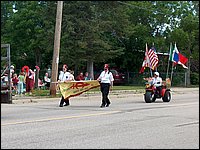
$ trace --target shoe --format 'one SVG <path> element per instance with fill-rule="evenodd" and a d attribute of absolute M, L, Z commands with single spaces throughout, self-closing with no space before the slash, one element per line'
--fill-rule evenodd
<path fill-rule="evenodd" d="M 64 104 L 64 106 L 69 106 L 71 104 Z"/>
<path fill-rule="evenodd" d="M 108 102 L 106 105 L 106 107 L 110 107 L 108 106 L 112 103 Z"/>
<path fill-rule="evenodd" d="M 99 106 L 102 108 L 106 106 L 104 105 Z"/>
<path fill-rule="evenodd" d="M 63 105 L 59 105 L 59 107 L 63 107 Z"/>
<path fill-rule="evenodd" d="M 107 106 L 105 107 L 109 107 L 110 103 L 105 105 Z"/>

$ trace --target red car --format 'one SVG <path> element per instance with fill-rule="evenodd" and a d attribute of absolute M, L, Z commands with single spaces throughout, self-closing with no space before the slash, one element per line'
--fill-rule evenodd
<path fill-rule="evenodd" d="M 121 73 L 114 69 L 109 70 L 112 72 L 114 78 L 114 82 L 112 82 L 116 85 L 117 84 L 121 84 L 125 83 L 125 74 Z"/>
<path fill-rule="evenodd" d="M 113 84 L 116 85 L 122 84 L 125 83 L 125 74 L 119 72 L 115 69 L 110 69 L 110 72 L 112 72 L 114 80 Z M 100 73 L 98 73 L 95 75 L 95 79 L 97 79 L 99 77 Z"/>

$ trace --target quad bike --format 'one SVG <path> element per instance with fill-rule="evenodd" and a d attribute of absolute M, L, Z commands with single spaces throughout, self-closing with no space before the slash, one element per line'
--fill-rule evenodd
<path fill-rule="evenodd" d="M 169 86 L 171 83 L 169 79 L 167 77 L 166 81 L 163 81 L 163 83 L 161 87 L 160 94 L 159 92 L 154 85 L 153 86 L 151 80 L 150 80 L 147 82 L 146 83 L 144 98 L 145 102 L 147 103 L 156 102 L 154 101 L 158 98 L 162 98 L 163 102 L 170 102 L 171 98 L 171 95 Z"/>

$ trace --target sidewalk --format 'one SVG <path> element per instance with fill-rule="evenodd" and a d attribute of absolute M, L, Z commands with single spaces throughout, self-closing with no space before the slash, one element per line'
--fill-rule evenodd
<path fill-rule="evenodd" d="M 60 97 L 55 97 L 57 98 L 46 96 L 24 96 L 26 95 L 21 96 L 15 95 L 17 96 L 13 96 L 12 99 L 13 104 L 20 103 L 32 103 L 42 101 L 59 101 L 60 99 Z M 138 90 L 114 90 L 110 92 L 109 96 L 113 98 L 125 97 L 134 96 L 143 96 L 145 89 L 140 89 Z M 195 91 L 199 91 L 199 87 L 195 88 L 188 88 L 174 87 L 172 88 L 171 89 L 171 93 L 174 94 L 184 94 L 186 92 L 191 92 L 191 93 Z M 71 98 L 83 99 L 87 99 L 92 97 L 99 98 L 101 97 L 101 93 L 100 91 L 94 92 L 87 91 L 78 96 Z"/>

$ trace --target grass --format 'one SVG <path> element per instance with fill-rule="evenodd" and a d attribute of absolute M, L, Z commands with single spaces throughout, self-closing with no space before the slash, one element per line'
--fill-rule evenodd
<path fill-rule="evenodd" d="M 112 88 L 113 91 L 118 90 L 138 90 L 146 88 L 143 86 L 113 86 L 113 90 Z M 50 90 L 36 89 L 33 91 L 33 95 L 31 96 L 41 96 L 48 97 L 52 97 L 50 94 Z M 92 93 L 100 91 L 100 90 L 99 86 L 98 88 L 97 88 L 92 89 L 86 92 L 91 93 Z M 59 92 L 56 96 L 56 97 L 60 97 L 61 95 Z"/>

